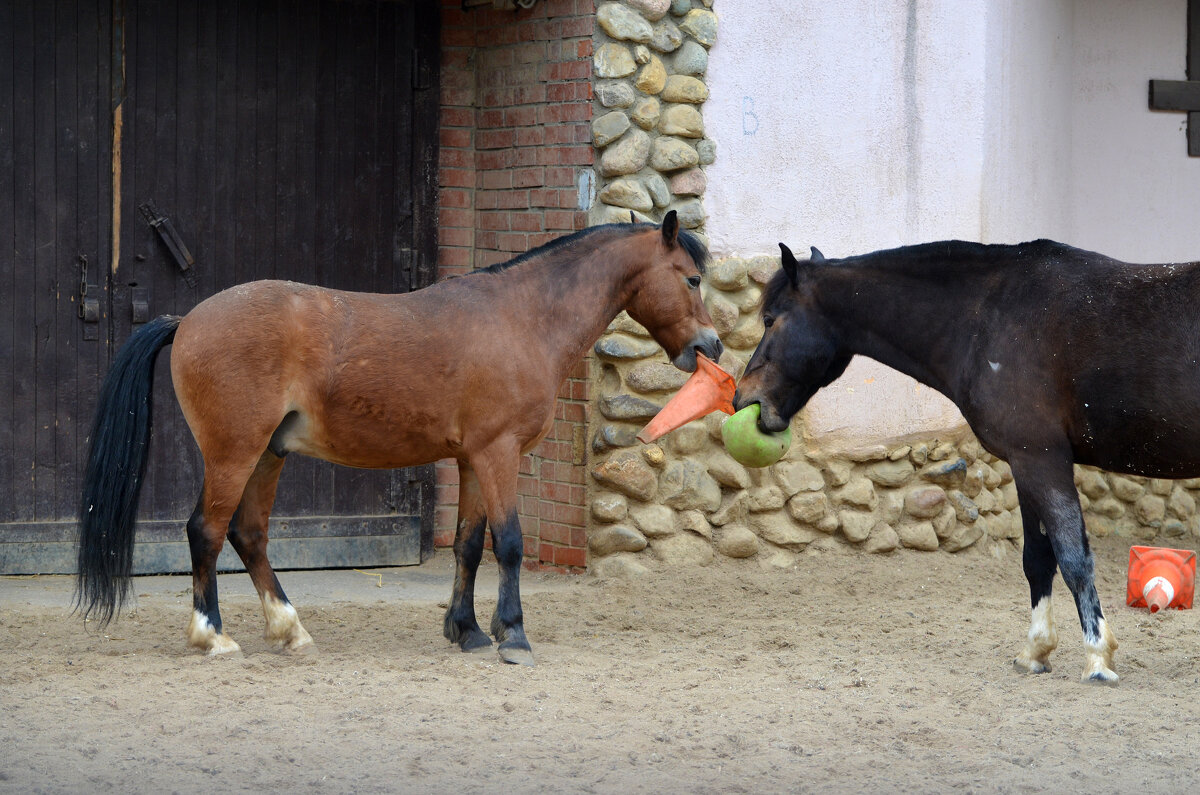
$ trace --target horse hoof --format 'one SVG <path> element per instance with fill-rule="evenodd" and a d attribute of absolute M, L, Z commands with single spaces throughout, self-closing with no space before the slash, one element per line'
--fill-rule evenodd
<path fill-rule="evenodd" d="M 499 655 L 504 662 L 511 664 L 517 664 L 529 666 L 535 666 L 535 661 L 531 649 L 512 646 L 507 646 L 501 645 L 498 650 Z"/>
<path fill-rule="evenodd" d="M 279 653 L 288 656 L 315 656 L 319 653 L 316 646 L 310 638 L 307 642 L 299 645 L 287 645 L 279 649 Z"/>
<path fill-rule="evenodd" d="M 1108 669 L 1094 671 L 1089 674 L 1085 672 L 1082 679 L 1085 683 L 1113 687 L 1119 686 L 1119 678 L 1116 673 Z"/>
<path fill-rule="evenodd" d="M 489 651 L 492 645 L 492 640 L 484 633 L 480 630 L 475 630 L 465 635 L 458 643 L 463 653 L 477 653 Z"/>
<path fill-rule="evenodd" d="M 1013 660 L 1014 669 L 1021 674 L 1035 674 L 1048 673 L 1052 671 L 1052 667 L 1048 661 L 1045 662 L 1019 657 Z"/>

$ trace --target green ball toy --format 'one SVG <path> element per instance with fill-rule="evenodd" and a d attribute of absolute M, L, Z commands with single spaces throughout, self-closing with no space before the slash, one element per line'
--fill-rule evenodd
<path fill-rule="evenodd" d="M 728 453 L 737 461 L 746 467 L 765 467 L 779 460 L 789 449 L 791 442 L 791 431 L 790 427 L 781 432 L 769 434 L 762 432 L 758 427 L 760 412 L 760 404 L 754 403 L 737 412 L 725 420 L 721 427 L 721 433 L 724 445 Z"/>

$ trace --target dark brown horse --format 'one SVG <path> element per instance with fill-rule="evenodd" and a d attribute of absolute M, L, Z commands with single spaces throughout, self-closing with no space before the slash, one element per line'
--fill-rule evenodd
<path fill-rule="evenodd" d="M 799 263 L 782 243 L 783 267 L 764 291 L 762 314 L 766 331 L 741 380 L 735 406 L 761 404 L 760 428 L 777 432 L 821 388 L 840 376 L 854 354 L 869 356 L 938 390 L 957 405 L 986 450 L 1010 463 L 1017 487 L 1024 530 L 1023 566 L 1030 586 L 1033 614 L 1028 640 L 1014 662 L 1020 672 L 1045 673 L 1058 640 L 1051 609 L 1051 591 L 1056 565 L 1076 600 L 1086 647 L 1083 679 L 1116 685 L 1111 659 L 1117 643 L 1103 616 L 1093 579 L 1093 564 L 1072 472 L 1075 463 L 1155 478 L 1200 477 L 1200 326 L 1195 309 L 1200 296 L 1200 262 L 1175 265 L 1133 265 L 1045 240 L 1018 245 L 982 245 L 955 241 L 899 248 L 841 260 L 827 260 L 814 248 L 812 260 Z"/>
<path fill-rule="evenodd" d="M 285 456 L 293 452 L 356 467 L 395 468 L 454 458 L 460 467 L 460 503 L 455 548 L 456 576 L 443 633 L 465 651 L 486 649 L 492 642 L 477 623 L 472 599 L 487 524 L 501 573 L 498 603 L 490 627 L 505 661 L 533 663 L 524 630 L 518 582 L 523 546 L 516 508 L 519 458 L 536 446 L 554 422 L 556 394 L 568 373 L 622 309 L 646 328 L 680 370 L 694 371 L 697 351 L 717 360 L 722 349 L 698 290 L 708 253 L 699 239 L 680 228 L 674 211 L 659 225 L 601 225 L 554 241 L 511 261 L 404 295 L 353 294 L 282 281 L 254 282 L 229 289 L 202 302 L 183 318 L 162 316 L 135 333 L 118 354 L 104 385 L 93 430 L 81 506 L 78 599 L 83 611 L 109 620 L 127 595 L 134 537 L 133 526 L 150 428 L 150 392 L 155 354 L 173 340 L 170 364 L 176 395 L 203 456 L 205 471 L 199 502 L 187 525 L 193 565 L 194 609 L 187 633 L 189 643 L 211 654 L 236 651 L 239 646 L 223 632 L 217 601 L 215 561 L 227 537 L 243 561 L 262 600 L 269 640 L 280 649 L 298 649 L 312 643 L 280 586 L 266 555 L 268 521 Z"/>

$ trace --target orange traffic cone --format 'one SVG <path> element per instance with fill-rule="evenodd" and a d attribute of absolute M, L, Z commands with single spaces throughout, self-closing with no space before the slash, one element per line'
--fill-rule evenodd
<path fill-rule="evenodd" d="M 1192 551 L 1140 546 L 1133 546 L 1130 551 L 1127 593 L 1127 605 L 1134 607 L 1148 607 L 1151 613 L 1167 607 L 1191 609 L 1193 602 L 1196 568 L 1196 553 Z"/>
<path fill-rule="evenodd" d="M 677 428 L 717 410 L 733 415 L 734 411 L 732 400 L 736 390 L 736 383 L 734 377 L 702 354 L 697 354 L 697 369 L 677 393 L 636 436 L 642 443 L 648 443 Z"/>

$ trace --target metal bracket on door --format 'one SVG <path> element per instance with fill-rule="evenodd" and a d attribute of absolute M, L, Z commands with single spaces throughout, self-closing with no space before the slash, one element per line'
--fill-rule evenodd
<path fill-rule="evenodd" d="M 76 258 L 80 268 L 80 278 L 78 316 L 84 322 L 83 333 L 83 340 L 88 341 L 98 340 L 98 327 L 100 319 L 99 286 L 88 282 L 88 257 L 82 253 Z"/>
<path fill-rule="evenodd" d="M 189 287 L 195 287 L 197 282 L 195 272 L 193 267 L 195 263 L 193 256 L 167 216 L 160 214 L 151 201 L 147 201 L 139 206 L 139 210 L 149 225 L 156 230 L 171 254 Z"/>

